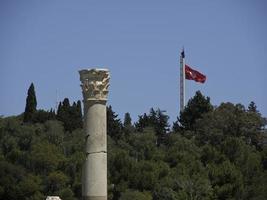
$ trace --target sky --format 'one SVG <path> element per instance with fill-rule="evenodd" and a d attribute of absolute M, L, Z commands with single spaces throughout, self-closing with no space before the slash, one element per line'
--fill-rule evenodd
<path fill-rule="evenodd" d="M 77 1 L 63 0 L 29 0 L 25 1 L 17 0 L 0 0 L 0 90 L 1 94 L 0 115 L 7 116 L 16 115 L 24 112 L 27 93 L 30 83 L 34 83 L 38 103 L 37 108 L 46 110 L 56 107 L 56 101 L 62 101 L 66 96 L 72 101 L 82 100 L 82 95 L 78 71 L 82 69 L 95 68 L 109 68 L 111 75 L 108 105 L 112 105 L 113 110 L 123 119 L 125 113 L 129 112 L 134 121 L 142 114 L 152 107 L 164 110 L 170 117 L 170 124 L 179 114 L 179 54 L 184 45 L 187 64 L 207 76 L 206 82 L 202 84 L 186 80 L 186 101 L 194 96 L 196 91 L 200 90 L 202 94 L 211 98 L 211 104 L 218 106 L 223 102 L 242 103 L 245 107 L 253 100 L 263 116 L 267 117 L 267 95 L 266 91 L 267 79 L 267 0 L 171 0 L 167 1 L 151 0 L 137 0 L 133 1 L 119 0 L 108 1 L 96 0 Z"/>

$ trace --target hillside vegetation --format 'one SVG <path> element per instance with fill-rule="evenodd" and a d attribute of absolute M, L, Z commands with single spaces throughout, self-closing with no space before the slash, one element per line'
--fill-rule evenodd
<path fill-rule="evenodd" d="M 110 200 L 163 200 L 242 199 L 267 200 L 267 148 L 264 143 L 266 134 L 266 121 L 257 110 L 255 103 L 251 102 L 247 108 L 240 104 L 224 103 L 216 107 L 210 104 L 210 99 L 197 92 L 171 127 L 166 113 L 159 109 L 150 109 L 148 113 L 139 116 L 137 122 L 132 123 L 130 114 L 126 113 L 123 122 L 118 117 L 111 106 L 107 107 L 108 139 L 108 191 Z M 81 199 L 81 173 L 84 160 L 84 135 L 82 127 L 81 101 L 75 102 L 71 105 L 67 98 L 60 102 L 57 111 L 52 110 L 48 111 L 38 110 L 33 84 L 29 89 L 25 111 L 22 115 L 0 118 L 0 199 L 42 200 L 49 195 L 58 195 L 64 200 Z"/>

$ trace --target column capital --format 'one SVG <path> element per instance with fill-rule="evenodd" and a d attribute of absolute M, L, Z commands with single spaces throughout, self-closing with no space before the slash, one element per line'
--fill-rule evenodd
<path fill-rule="evenodd" d="M 109 83 L 110 78 L 110 74 L 108 69 L 99 69 L 95 68 L 97 69 L 87 69 L 81 70 L 79 71 L 81 84 L 84 101 L 84 103 L 104 102 L 108 101 L 107 100 Z"/>

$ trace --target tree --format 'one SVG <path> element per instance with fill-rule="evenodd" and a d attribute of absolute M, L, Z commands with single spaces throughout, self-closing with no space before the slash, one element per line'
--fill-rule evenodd
<path fill-rule="evenodd" d="M 60 150 L 56 145 L 52 144 L 47 141 L 44 141 L 33 145 L 30 157 L 31 169 L 33 171 L 36 173 L 40 173 L 46 175 L 50 172 L 55 171 L 59 166 L 65 159 L 64 155 L 62 154 Z"/>
<path fill-rule="evenodd" d="M 23 199 L 27 200 L 32 199 L 41 200 L 45 198 L 43 194 L 41 193 L 42 191 L 41 178 L 38 176 L 34 176 L 36 175 L 28 174 L 22 181 L 21 180 L 17 186 L 19 193 L 19 195 L 17 199 Z"/>
<path fill-rule="evenodd" d="M 60 101 L 57 109 L 56 116 L 57 119 L 60 120 L 62 115 L 62 102 Z"/>
<path fill-rule="evenodd" d="M 219 145 L 227 137 L 241 137 L 249 144 L 256 146 L 257 148 L 261 148 L 263 141 L 263 136 L 265 123 L 264 118 L 261 117 L 259 113 L 250 112 L 245 110 L 244 106 L 240 104 L 235 105 L 231 103 L 223 103 L 213 111 L 201 116 L 203 117 L 197 121 L 194 126 L 195 128 L 196 139 L 202 144 L 209 143 L 213 145 Z"/>
<path fill-rule="evenodd" d="M 159 112 L 162 112 L 158 109 L 159 110 L 155 111 L 154 108 L 151 108 L 148 116 L 149 120 L 149 125 L 153 127 L 156 127 L 158 123 L 158 116 Z"/>
<path fill-rule="evenodd" d="M 152 200 L 151 194 L 148 192 L 142 192 L 130 190 L 127 190 L 123 193 L 122 194 L 120 198 L 120 200 L 131 200 L 129 199 L 134 200 Z"/>
<path fill-rule="evenodd" d="M 62 146 L 64 135 L 64 129 L 61 122 L 49 120 L 44 123 L 45 137 L 46 135 L 45 140 L 46 138 L 49 142 L 49 143 L 53 144 L 57 146 Z"/>
<path fill-rule="evenodd" d="M 26 101 L 26 105 L 24 114 L 24 118 L 23 121 L 26 122 L 32 122 L 34 118 L 34 115 L 36 111 L 37 103 L 35 92 L 34 85 L 32 82 L 28 90 Z"/>
<path fill-rule="evenodd" d="M 66 188 L 66 187 L 62 189 L 58 192 L 60 197 L 62 198 L 60 199 L 69 200 L 76 200 L 76 198 L 74 198 L 74 194 L 72 190 L 70 188 Z"/>
<path fill-rule="evenodd" d="M 131 117 L 130 118 L 130 113 L 126 112 L 128 113 L 125 113 L 124 120 L 124 125 L 123 123 L 124 127 L 128 127 L 132 126 Z"/>
<path fill-rule="evenodd" d="M 69 126 L 70 118 L 70 105 L 69 100 L 68 98 L 64 98 L 63 102 L 61 103 L 60 101 L 58 108 L 57 115 L 57 119 L 63 122 L 65 130 L 71 131 L 70 130 L 70 124 Z"/>
<path fill-rule="evenodd" d="M 174 200 L 178 199 L 176 191 L 175 193 L 171 188 L 165 187 L 158 187 L 160 188 L 156 188 L 156 189 L 153 193 L 153 199 L 156 200 Z"/>
<path fill-rule="evenodd" d="M 63 122 L 65 130 L 71 132 L 78 128 L 82 128 L 82 118 L 81 105 L 81 101 L 73 102 L 72 106 L 71 106 L 68 98 L 65 98 L 62 103 L 60 102 L 58 107 L 57 114 L 57 119 Z"/>
<path fill-rule="evenodd" d="M 77 118 L 77 122 L 78 120 L 77 125 L 78 127 L 82 128 L 83 126 L 82 111 L 81 101 L 79 100 L 77 102 L 76 111 L 77 117 L 76 115 Z"/>
<path fill-rule="evenodd" d="M 166 112 L 159 109 L 155 110 L 152 108 L 151 108 L 148 116 L 145 112 L 143 116 L 139 116 L 139 120 L 135 124 L 137 131 L 143 132 L 144 128 L 149 127 L 155 128 L 154 129 L 157 136 L 157 142 L 158 146 L 164 141 L 166 134 L 169 130 L 169 126 L 168 122 L 169 116 L 168 116 L 164 113 Z"/>
<path fill-rule="evenodd" d="M 18 199 L 19 196 L 20 198 L 20 192 L 18 189 L 17 184 L 21 182 L 25 177 L 25 171 L 22 167 L 14 165 L 6 161 L 0 161 L 0 184 L 1 188 L 0 199 Z"/>
<path fill-rule="evenodd" d="M 122 124 L 120 120 L 119 118 L 118 120 L 118 115 L 113 111 L 111 106 L 108 106 L 107 109 L 107 134 L 111 136 L 113 139 L 117 140 L 121 138 L 122 136 Z"/>
<path fill-rule="evenodd" d="M 196 120 L 201 118 L 203 114 L 209 112 L 213 110 L 213 107 L 210 102 L 210 98 L 208 97 L 203 96 L 200 91 L 197 91 L 194 97 L 189 100 L 187 105 L 184 109 L 180 114 L 180 118 L 179 121 L 181 124 L 182 128 L 186 129 L 187 130 L 194 130 L 194 127 Z"/>
<path fill-rule="evenodd" d="M 40 109 L 36 111 L 34 115 L 34 117 L 32 121 L 32 122 L 37 123 L 43 123 L 51 119 L 53 119 L 53 115 L 50 109 L 50 111 L 47 111 Z"/>
<path fill-rule="evenodd" d="M 179 119 L 177 116 L 177 119 L 174 123 L 173 121 L 172 131 L 175 133 L 179 133 L 181 131 L 181 127 L 179 123 Z"/>
<path fill-rule="evenodd" d="M 137 131 L 142 132 L 144 128 L 149 126 L 150 125 L 150 121 L 149 118 L 145 112 L 143 115 L 139 115 L 138 117 L 138 121 L 135 123 L 135 127 Z"/>
<path fill-rule="evenodd" d="M 166 134 L 169 130 L 169 126 L 168 122 L 169 116 L 164 113 L 166 112 L 159 109 L 157 109 L 156 114 L 156 120 L 155 129 L 157 137 L 158 137 L 157 142 L 158 145 L 162 144 L 165 139 L 166 135 Z"/>
<path fill-rule="evenodd" d="M 131 114 L 127 112 L 126 114 L 125 112 L 123 127 L 123 131 L 125 136 L 128 137 L 130 134 L 134 132 L 134 130 L 135 130 L 133 125 L 132 124 L 132 120 L 130 115 Z"/>
<path fill-rule="evenodd" d="M 226 161 L 218 165 L 214 164 L 209 165 L 208 167 L 210 180 L 214 189 L 215 199 L 221 199 L 219 200 L 230 199 L 242 199 L 242 195 L 244 187 L 244 183 L 242 179 L 243 178 L 241 173 L 236 166 L 229 162 L 230 161 Z"/>
<path fill-rule="evenodd" d="M 133 148 L 132 147 L 129 151 L 130 155 L 134 157 L 137 160 L 150 160 L 157 155 L 157 151 L 156 144 L 157 138 L 155 132 L 152 128 L 148 127 L 150 128 L 146 128 L 143 132 L 139 133 L 133 133 L 129 139 L 129 143 Z"/>
<path fill-rule="evenodd" d="M 257 107 L 254 101 L 251 101 L 248 107 L 248 111 L 251 112 L 257 113 L 258 111 L 257 112 Z"/>
<path fill-rule="evenodd" d="M 68 119 L 68 114 L 70 107 L 69 99 L 68 98 L 64 98 L 63 102 L 60 102 L 58 108 L 57 115 L 57 119 L 63 122 L 67 121 Z"/>
<path fill-rule="evenodd" d="M 63 173 L 60 171 L 52 171 L 47 177 L 46 188 L 46 192 L 52 194 L 53 194 L 58 191 L 65 188 L 68 182 L 69 181 L 67 176 Z"/>
<path fill-rule="evenodd" d="M 109 152 L 108 159 L 108 200 L 141 199 L 165 200 L 184 199 L 242 199 L 246 200 L 253 199 L 267 199 L 267 147 L 262 139 L 266 133 L 266 122 L 252 102 L 248 109 L 241 104 L 223 103 L 217 107 L 207 112 L 202 110 L 192 109 L 194 115 L 201 113 L 192 124 L 191 129 L 186 129 L 176 121 L 174 129 L 180 134 L 173 134 L 169 133 L 168 117 L 164 111 L 151 108 L 148 113 L 141 115 L 133 128 L 130 115 L 126 113 L 123 125 L 110 105 L 107 109 L 107 118 L 108 131 L 107 140 Z M 59 195 L 62 199 L 71 200 L 82 199 L 82 185 L 81 180 L 83 164 L 86 156 L 84 152 L 84 131 L 77 126 L 81 121 L 81 106 L 79 101 L 71 104 L 67 98 L 59 104 L 57 119 L 53 119 L 53 111 L 36 110 L 32 123 L 22 123 L 23 115 L 8 117 L 0 117 L 0 199 L 42 200 L 48 195 Z"/>

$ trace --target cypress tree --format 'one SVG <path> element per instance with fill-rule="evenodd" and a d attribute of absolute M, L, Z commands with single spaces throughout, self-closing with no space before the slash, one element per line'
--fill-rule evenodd
<path fill-rule="evenodd" d="M 132 124 L 130 114 L 128 111 L 126 114 L 125 112 L 124 121 L 124 125 L 123 123 L 124 127 L 128 127 L 132 126 Z"/>
<path fill-rule="evenodd" d="M 62 111 L 62 104 L 60 101 L 58 107 L 56 114 L 57 114 L 57 119 L 60 120 L 60 118 Z"/>
<path fill-rule="evenodd" d="M 63 122 L 65 130 L 69 130 L 69 125 L 70 119 L 69 121 L 70 111 L 70 106 L 69 99 L 67 98 L 65 98 L 62 103 L 61 101 L 58 108 L 57 117 L 57 119 Z"/>
<path fill-rule="evenodd" d="M 70 103 L 68 98 L 64 98 L 63 102 L 62 103 L 62 107 L 63 111 L 68 111 L 70 107 Z"/>
<path fill-rule="evenodd" d="M 126 137 L 128 137 L 130 133 L 133 133 L 134 131 L 134 126 L 132 124 L 132 120 L 129 112 L 125 113 L 124 117 L 123 128 L 123 132 Z"/>
<path fill-rule="evenodd" d="M 77 108 L 76 109 L 78 121 L 78 127 L 80 128 L 84 127 L 83 126 L 82 111 L 81 102 L 79 99 L 77 102 Z"/>
<path fill-rule="evenodd" d="M 28 90 L 26 101 L 26 105 L 24 114 L 24 118 L 23 121 L 26 122 L 32 122 L 34 117 L 35 111 L 36 113 L 37 102 L 35 92 L 34 85 L 32 82 Z"/>
<path fill-rule="evenodd" d="M 76 129 L 77 125 L 77 107 L 76 102 L 73 102 L 72 106 L 69 107 L 66 114 L 67 114 L 67 118 L 65 122 L 64 122 L 66 126 L 66 130 L 70 131 L 71 132 Z"/>
<path fill-rule="evenodd" d="M 48 120 L 54 120 L 56 117 L 55 110 L 54 110 L 51 108 L 48 115 Z"/>

